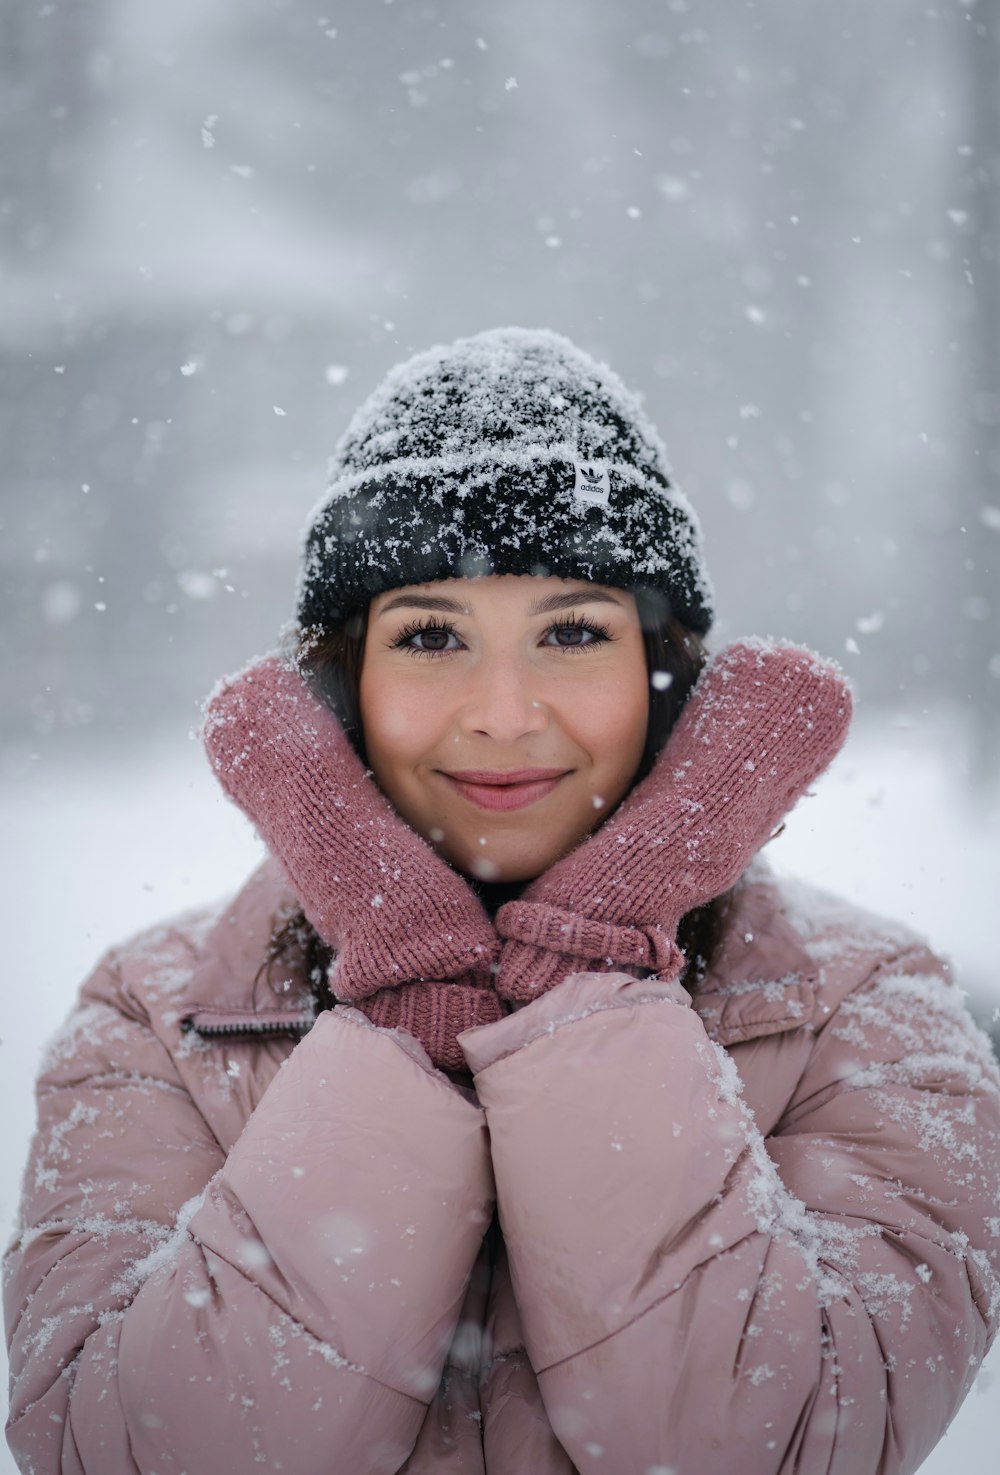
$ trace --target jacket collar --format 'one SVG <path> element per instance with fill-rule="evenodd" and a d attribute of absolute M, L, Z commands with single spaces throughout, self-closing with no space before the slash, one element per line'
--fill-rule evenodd
<path fill-rule="evenodd" d="M 812 1021 L 816 1006 L 817 967 L 786 918 L 780 888 L 766 862 L 757 857 L 734 889 L 730 911 L 712 964 L 693 999 L 693 1006 L 700 1016 L 711 1039 L 724 1046 L 800 1028 Z"/>
<path fill-rule="evenodd" d="M 207 1034 L 230 1035 L 236 1033 L 305 1033 L 315 1020 L 316 1002 L 303 969 L 292 960 L 278 959 L 268 968 L 269 943 L 277 927 L 300 911 L 298 902 L 278 862 L 269 855 L 220 914 L 207 933 L 201 958 L 193 971 L 181 1013 L 182 1026 Z"/>
<path fill-rule="evenodd" d="M 266 965 L 270 940 L 276 928 L 300 910 L 295 894 L 276 859 L 268 857 L 221 913 L 206 936 L 203 954 L 191 977 L 181 1016 L 184 1026 L 208 1035 L 306 1033 L 316 1018 L 316 1000 L 301 967 L 278 959 L 269 970 Z M 711 1039 L 724 1046 L 799 1028 L 811 1021 L 815 1010 L 816 967 L 785 917 L 779 887 L 766 863 L 757 858 L 734 889 L 730 912 L 712 965 L 692 1001 Z"/>

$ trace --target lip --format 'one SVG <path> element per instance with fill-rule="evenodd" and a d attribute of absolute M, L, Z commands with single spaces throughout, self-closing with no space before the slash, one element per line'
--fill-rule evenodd
<path fill-rule="evenodd" d="M 537 802 L 553 791 L 570 770 L 560 769 L 526 768 L 516 770 L 494 771 L 476 770 L 448 771 L 438 770 L 442 777 L 463 797 L 483 809 L 494 811 L 510 811 L 526 807 Z"/>

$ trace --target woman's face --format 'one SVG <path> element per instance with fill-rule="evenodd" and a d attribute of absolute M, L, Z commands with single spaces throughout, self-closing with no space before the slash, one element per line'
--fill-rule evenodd
<path fill-rule="evenodd" d="M 380 786 L 408 823 L 462 872 L 490 881 L 523 881 L 538 875 L 600 822 L 626 793 L 642 758 L 648 718 L 648 677 L 639 617 L 632 594 L 583 581 L 506 575 L 413 585 L 377 596 L 370 607 L 360 686 L 360 712 L 368 760 Z"/>

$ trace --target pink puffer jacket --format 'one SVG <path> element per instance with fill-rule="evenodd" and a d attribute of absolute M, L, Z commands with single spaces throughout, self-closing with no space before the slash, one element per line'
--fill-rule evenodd
<path fill-rule="evenodd" d="M 914 1471 L 956 1412 L 991 1341 L 1000 1315 L 1000 1081 L 994 1060 L 938 960 L 914 937 L 807 889 L 776 884 L 759 862 L 740 888 L 716 966 L 692 1006 L 680 987 L 613 974 L 575 974 L 522 1010 L 463 1036 L 476 1096 L 432 1070 L 418 1045 L 340 1009 L 313 1017 L 302 978 L 261 971 L 274 920 L 294 904 L 271 861 L 225 911 L 150 932 L 101 962 L 45 1063 L 21 1229 L 8 1258 L 6 1291 L 13 1388 L 9 1437 L 23 1471 L 104 1475 L 281 1471 L 285 1475 L 477 1475 L 860 1474 Z"/>

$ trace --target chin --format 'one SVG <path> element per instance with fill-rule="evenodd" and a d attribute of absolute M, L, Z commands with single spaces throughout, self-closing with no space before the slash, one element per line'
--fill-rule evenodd
<path fill-rule="evenodd" d="M 503 853 L 498 846 L 491 854 L 490 847 L 464 848 L 452 851 L 447 847 L 441 847 L 440 853 L 454 868 L 473 880 L 504 884 L 527 883 L 537 878 L 578 842 L 575 839 L 559 850 L 549 846 L 543 848 L 519 847 L 516 851 Z"/>

